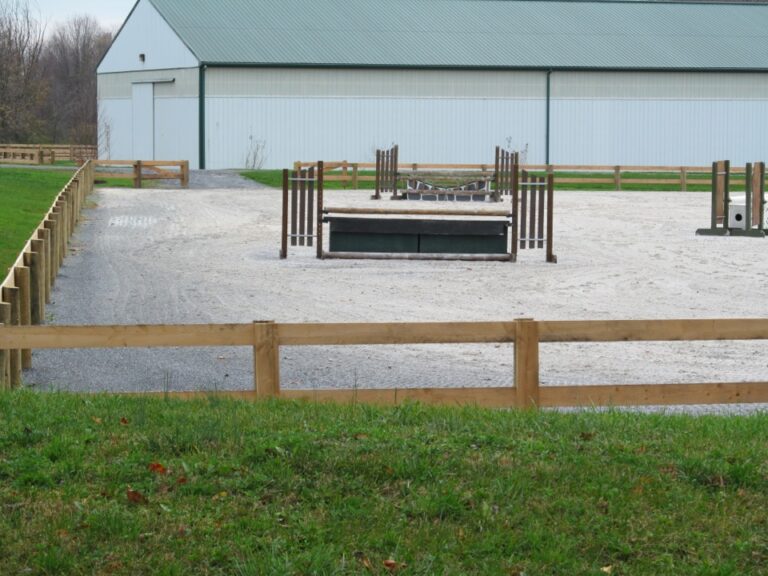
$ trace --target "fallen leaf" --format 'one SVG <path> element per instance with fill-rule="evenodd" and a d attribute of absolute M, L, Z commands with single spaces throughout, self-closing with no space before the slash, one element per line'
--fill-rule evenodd
<path fill-rule="evenodd" d="M 102 420 L 101 418 L 93 417 L 92 418 L 93 422 L 99 425 L 101 425 L 103 421 Z"/>
<path fill-rule="evenodd" d="M 177 479 L 176 483 L 180 485 L 185 484 L 188 482 L 187 478 L 184 476 L 182 476 Z"/>
<path fill-rule="evenodd" d="M 613 566 L 612 565 L 608 565 L 601 568 L 601 572 L 608 574 L 611 574 L 613 570 Z"/>
<path fill-rule="evenodd" d="M 147 498 L 141 493 L 130 488 L 127 488 L 126 495 L 129 501 L 130 502 L 136 504 L 147 504 L 148 502 Z"/>
<path fill-rule="evenodd" d="M 359 434 L 355 434 L 354 438 L 357 440 L 363 440 L 368 439 L 368 435 L 366 434 L 361 433 Z"/>
<path fill-rule="evenodd" d="M 597 433 L 593 432 L 583 432 L 579 434 L 582 441 L 590 441 L 594 439 Z"/>
<path fill-rule="evenodd" d="M 148 465 L 148 469 L 152 472 L 161 475 L 167 474 L 167 469 L 161 464 L 157 462 L 153 462 Z"/>
<path fill-rule="evenodd" d="M 129 420 L 127 418 L 123 417 L 120 420 L 120 424 L 124 426 L 126 426 L 129 424 Z"/>
<path fill-rule="evenodd" d="M 399 563 L 392 559 L 388 559 L 383 562 L 384 567 L 391 572 L 395 572 L 401 569 L 406 567 L 406 563 Z"/>

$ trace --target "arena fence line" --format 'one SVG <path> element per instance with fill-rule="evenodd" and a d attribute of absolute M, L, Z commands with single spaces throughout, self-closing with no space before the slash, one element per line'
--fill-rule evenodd
<path fill-rule="evenodd" d="M 768 403 L 768 382 L 731 382 L 676 384 L 621 384 L 540 386 L 539 351 L 541 344 L 670 341 L 768 340 L 768 319 L 618 320 L 550 321 L 518 320 L 495 322 L 383 323 L 280 323 L 261 321 L 245 324 L 96 326 L 0 326 L 0 346 L 1 350 L 154 347 L 243 346 L 253 347 L 254 387 L 251 391 L 215 392 L 222 395 L 245 399 L 262 399 L 275 397 L 344 403 L 398 404 L 408 400 L 447 405 L 468 404 L 488 407 L 528 409 L 542 407 L 673 405 L 751 403 Z M 285 346 L 341 346 L 374 345 L 462 344 L 469 343 L 514 343 L 513 386 L 485 388 L 316 389 L 282 390 L 280 386 L 280 347 Z M 214 392 L 167 392 L 157 393 L 180 398 L 206 397 Z"/>
<path fill-rule="evenodd" d="M 52 205 L 25 245 L 0 286 L 0 324 L 22 326 L 38 324 L 44 322 L 46 305 L 50 300 L 51 292 L 59 269 L 67 253 L 69 240 L 79 221 L 86 196 L 93 191 L 94 169 L 92 161 L 87 161 L 75 173 L 54 200 Z M 28 348 L 0 349 L 0 389 L 17 387 L 21 382 L 22 369 L 31 367 L 31 352 Z"/>
<path fill-rule="evenodd" d="M 555 186 L 566 184 L 585 184 L 610 185 L 615 191 L 620 191 L 627 185 L 642 185 L 655 186 L 659 185 L 680 186 L 682 191 L 688 191 L 691 186 L 711 187 L 711 166 L 641 166 L 623 165 L 619 166 L 597 165 L 569 165 L 521 164 L 520 169 L 532 172 L 542 172 L 555 175 Z M 361 174 L 360 171 L 375 171 L 378 167 L 377 163 L 338 161 L 324 161 L 324 181 L 339 181 L 357 189 L 359 182 L 377 182 L 377 176 L 373 174 Z M 444 164 L 399 162 L 397 166 L 398 173 L 406 173 L 411 176 L 426 171 L 449 171 L 470 170 L 477 171 L 481 174 L 493 174 L 494 164 Z M 295 161 L 294 170 L 299 170 L 317 165 L 317 161 Z M 741 168 L 731 170 L 731 174 L 737 176 L 739 183 L 743 184 L 745 170 Z M 670 176 L 666 177 L 650 177 L 659 173 Z M 638 178 L 636 174 L 647 174 L 650 176 Z"/>

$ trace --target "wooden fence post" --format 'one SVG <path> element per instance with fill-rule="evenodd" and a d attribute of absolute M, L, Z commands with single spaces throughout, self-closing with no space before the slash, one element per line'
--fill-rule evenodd
<path fill-rule="evenodd" d="M 620 192 L 621 188 L 621 167 L 619 166 L 614 166 L 614 178 L 615 190 Z"/>
<path fill-rule="evenodd" d="M 182 188 L 189 188 L 189 161 L 181 161 L 180 170 L 181 168 L 181 181 L 180 183 Z"/>
<path fill-rule="evenodd" d="M 6 349 L 0 349 L 0 390 L 6 390 L 11 389 L 10 370 L 10 363 L 11 351 Z M 5 326 L 10 325 L 11 311 L 11 305 L 0 300 L 0 325 Z"/>
<path fill-rule="evenodd" d="M 2 299 L 6 302 L 10 304 L 10 319 L 7 325 L 16 326 L 20 324 L 20 312 L 19 289 L 14 287 L 6 287 L 2 289 Z M 8 351 L 10 358 L 10 377 L 9 379 L 11 388 L 15 388 L 21 385 L 21 351 L 17 349 Z"/>
<path fill-rule="evenodd" d="M 27 267 L 16 267 L 14 270 L 14 280 L 19 292 L 19 324 L 23 326 L 27 326 L 31 325 L 31 294 L 30 269 Z M 32 358 L 30 349 L 21 349 L 21 368 L 27 369 L 32 367 Z"/>
<path fill-rule="evenodd" d="M 51 223 L 47 221 L 43 223 L 43 228 L 38 230 L 38 237 L 42 240 L 44 247 L 42 251 L 44 263 L 44 297 L 45 303 L 50 303 L 51 297 L 51 286 L 52 282 L 51 277 L 51 273 L 53 266 L 53 262 L 51 238 L 51 230 L 47 225 Z"/>
<path fill-rule="evenodd" d="M 359 170 L 358 163 L 353 163 L 352 166 L 352 188 L 356 190 L 359 186 Z"/>
<path fill-rule="evenodd" d="M 685 167 L 681 167 L 680 169 L 680 173 L 681 191 L 686 193 L 687 189 L 687 170 Z"/>
<path fill-rule="evenodd" d="M 517 408 L 528 409 L 536 408 L 539 404 L 539 346 L 538 323 L 531 319 L 520 319 L 515 322 L 514 360 L 515 366 L 515 383 Z"/>
<path fill-rule="evenodd" d="M 25 263 L 30 269 L 31 320 L 32 325 L 42 324 L 45 316 L 44 279 L 45 276 L 43 252 L 44 251 L 43 242 L 39 240 L 31 240 L 32 251 L 25 256 Z"/>
<path fill-rule="evenodd" d="M 280 392 L 279 347 L 277 336 L 277 325 L 272 321 L 257 321 L 253 322 L 254 330 L 254 382 L 257 399 L 279 396 Z"/>
<path fill-rule="evenodd" d="M 134 163 L 133 168 L 134 173 L 133 176 L 134 184 L 134 188 L 140 189 L 142 186 L 142 161 L 139 160 Z"/>

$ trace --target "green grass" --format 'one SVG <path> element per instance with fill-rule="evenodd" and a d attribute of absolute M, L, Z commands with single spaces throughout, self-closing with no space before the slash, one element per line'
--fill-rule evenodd
<path fill-rule="evenodd" d="M 0 395 L 0 550 L 3 574 L 360 574 L 597 575 L 764 574 L 768 561 L 768 445 L 765 440 L 768 417 L 689 417 L 619 413 L 525 413 L 412 405 L 383 409 L 358 405 L 338 407 L 280 401 L 252 404 L 213 398 L 189 403 L 159 399 L 31 393 L 24 391 Z"/>
<path fill-rule="evenodd" d="M 9 268 L 13 263 L 59 192 L 72 176 L 73 171 L 69 170 L 60 171 L 17 168 L 1 168 L 0 173 L 0 282 L 4 278 Z"/>
<path fill-rule="evenodd" d="M 681 191 L 681 185 L 651 184 L 633 184 L 631 180 L 658 179 L 671 179 L 679 177 L 679 173 L 639 173 L 627 172 L 622 174 L 622 190 L 629 191 Z M 557 178 L 613 178 L 613 173 L 555 172 L 555 188 L 559 190 L 585 190 L 608 191 L 615 190 L 615 186 L 611 183 L 602 184 L 586 183 L 558 183 Z M 282 188 L 282 170 L 257 170 L 240 173 L 245 177 L 268 186 L 278 188 Z M 687 190 L 692 192 L 709 191 L 711 184 L 711 176 L 707 174 L 690 173 L 688 177 L 688 183 Z M 744 191 L 743 175 L 732 175 L 731 191 Z M 351 184 L 334 181 L 325 181 L 325 189 L 338 189 L 351 188 Z M 376 184 L 372 181 L 359 181 L 358 189 L 374 189 Z M 375 171 L 361 171 L 360 175 L 375 176 Z M 533 175 L 544 176 L 545 172 L 532 172 Z"/>

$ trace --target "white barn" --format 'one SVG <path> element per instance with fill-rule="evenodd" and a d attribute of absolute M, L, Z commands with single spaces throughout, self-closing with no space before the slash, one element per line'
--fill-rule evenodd
<path fill-rule="evenodd" d="M 490 163 L 495 145 L 527 150 L 529 163 L 580 164 L 706 165 L 720 157 L 739 164 L 768 157 L 768 5 L 499 0 L 138 0 L 98 68 L 101 158 L 188 160 L 193 168 L 243 168 L 258 162 L 265 168 L 287 167 L 297 160 L 372 161 L 375 148 L 398 143 L 404 162 Z"/>

